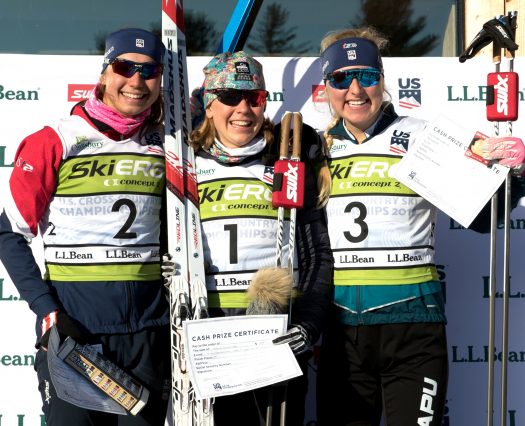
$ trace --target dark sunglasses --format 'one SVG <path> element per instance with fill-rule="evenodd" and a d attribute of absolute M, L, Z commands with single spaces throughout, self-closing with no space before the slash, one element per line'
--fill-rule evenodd
<path fill-rule="evenodd" d="M 256 90 L 216 89 L 209 91 L 209 92 L 217 96 L 218 100 L 225 105 L 230 106 L 237 106 L 244 98 L 251 107 L 258 107 L 263 105 L 266 101 L 268 93 L 266 90 Z"/>
<path fill-rule="evenodd" d="M 118 74 L 127 78 L 131 78 L 138 71 L 140 75 L 144 80 L 152 79 L 157 77 L 161 74 L 163 69 L 163 65 L 155 62 L 151 62 L 139 63 L 123 59 L 114 59 L 110 63 L 114 72 Z"/>
<path fill-rule="evenodd" d="M 342 90 L 343 89 L 348 89 L 354 79 L 356 79 L 361 86 L 365 88 L 377 85 L 382 74 L 378 69 L 372 68 L 368 68 L 364 69 L 354 69 L 338 71 L 328 74 L 326 80 L 328 80 L 333 88 Z"/>

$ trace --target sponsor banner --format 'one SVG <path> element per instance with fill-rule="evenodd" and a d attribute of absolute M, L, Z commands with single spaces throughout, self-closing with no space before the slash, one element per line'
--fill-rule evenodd
<path fill-rule="evenodd" d="M 446 285 L 450 374 L 445 425 L 477 425 L 485 423 L 487 391 L 487 362 L 489 350 L 494 352 L 496 361 L 495 418 L 499 418 L 501 352 L 502 272 L 498 266 L 498 291 L 496 295 L 496 348 L 488 348 L 488 315 L 489 237 L 466 230 L 443 214 L 439 214 L 436 230 L 436 256 L 440 278 Z M 0 193 L 6 192 L 17 146 L 24 137 L 52 121 L 68 115 L 73 105 L 89 95 L 99 76 L 102 56 L 8 55 L 0 55 L 2 70 L 0 77 L 0 113 L 2 117 L 3 138 L 0 142 Z M 461 65 L 457 58 L 384 58 L 386 86 L 392 102 L 400 115 L 409 115 L 430 120 L 441 113 L 488 135 L 493 133 L 493 124 L 486 120 L 487 74 L 495 68 L 489 58 L 474 58 Z M 10 401 L 0 405 L 0 425 L 41 426 L 41 403 L 34 366 L 34 318 L 0 263 L 0 341 L 4 342 L 0 350 L 0 401 Z M 305 122 L 320 130 L 324 130 L 331 120 L 318 60 L 314 58 L 273 58 L 261 58 L 269 91 L 266 115 L 277 122 L 285 111 L 301 111 Z M 525 424 L 525 412 L 522 408 L 522 384 L 525 377 L 525 346 L 520 327 L 525 321 L 525 270 L 522 266 L 521 255 L 525 249 L 525 208 L 521 205 L 513 211 L 511 227 L 511 284 L 509 318 L 509 358 L 507 424 L 512 426 Z M 189 88 L 200 86 L 203 80 L 202 68 L 208 63 L 210 57 L 190 57 L 189 62 Z M 402 155 L 406 150 L 406 135 L 400 134 L 392 138 L 391 152 Z M 38 263 L 43 271 L 43 251 L 41 241 L 38 237 L 31 245 Z M 314 395 L 309 393 L 307 423 L 315 425 Z M 525 137 L 525 120 L 517 120 L 512 127 L 516 136 Z M 502 264 L 503 238 L 501 230 L 498 240 L 498 265 Z M 519 103 L 523 108 L 525 88 L 523 81 L 519 87 Z M 515 69 L 520 70 L 525 64 L 525 58 L 520 57 L 515 59 Z M 399 259 L 399 254 L 392 253 L 390 259 Z M 350 261 L 355 253 L 349 253 L 345 259 Z M 316 366 L 312 359 L 312 372 Z M 268 173 L 267 182 L 273 178 Z"/>

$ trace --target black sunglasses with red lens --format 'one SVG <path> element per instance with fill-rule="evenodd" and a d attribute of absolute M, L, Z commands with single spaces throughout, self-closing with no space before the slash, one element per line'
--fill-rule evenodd
<path fill-rule="evenodd" d="M 225 105 L 230 106 L 237 106 L 244 98 L 251 107 L 259 107 L 263 105 L 266 101 L 268 93 L 266 90 L 247 90 L 225 89 L 215 89 L 208 92 L 216 95 L 218 100 Z"/>
<path fill-rule="evenodd" d="M 140 63 L 128 60 L 122 59 L 117 58 L 110 62 L 112 68 L 115 73 L 130 79 L 137 71 L 144 80 L 152 79 L 157 77 L 161 75 L 163 69 L 163 65 L 155 62 L 148 62 Z"/>

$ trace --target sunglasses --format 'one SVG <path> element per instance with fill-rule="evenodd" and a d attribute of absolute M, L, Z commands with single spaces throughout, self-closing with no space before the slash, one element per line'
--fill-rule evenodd
<path fill-rule="evenodd" d="M 244 98 L 251 107 L 257 107 L 261 106 L 265 104 L 268 93 L 266 90 L 243 90 L 229 89 L 225 90 L 221 89 L 216 89 L 208 92 L 217 96 L 218 100 L 225 105 L 230 106 L 237 106 Z"/>
<path fill-rule="evenodd" d="M 123 59 L 114 59 L 110 63 L 114 72 L 118 74 L 127 78 L 131 78 L 138 71 L 140 75 L 144 80 L 152 79 L 157 77 L 162 74 L 163 66 L 164 65 L 153 62 L 138 63 L 136 62 Z"/>
<path fill-rule="evenodd" d="M 365 88 L 377 85 L 382 74 L 382 72 L 374 68 L 367 68 L 365 69 L 355 69 L 338 71 L 328 74 L 326 80 L 328 80 L 333 88 L 342 90 L 349 88 L 353 80 L 356 79 L 361 86 Z"/>

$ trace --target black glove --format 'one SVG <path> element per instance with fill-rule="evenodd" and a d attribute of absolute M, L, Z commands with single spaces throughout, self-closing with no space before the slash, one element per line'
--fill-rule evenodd
<path fill-rule="evenodd" d="M 310 348 L 311 344 L 311 340 L 309 332 L 302 326 L 298 324 L 291 324 L 289 328 L 285 334 L 272 340 L 272 343 L 277 344 L 283 344 L 288 343 L 295 356 L 305 352 Z"/>
<path fill-rule="evenodd" d="M 42 337 L 40 343 L 43 348 L 47 350 L 52 325 L 56 327 L 59 334 L 62 339 L 68 336 L 72 337 L 77 343 L 86 343 L 88 339 L 87 333 L 83 332 L 71 317 L 64 312 L 58 311 L 54 311 L 46 316 L 42 321 Z"/>
<path fill-rule="evenodd" d="M 500 46 L 513 52 L 518 49 L 519 46 L 515 43 L 514 38 L 515 36 L 514 31 L 512 28 L 512 23 L 507 15 L 502 17 L 493 19 L 485 23 L 483 27 L 490 35 L 493 40 Z"/>

